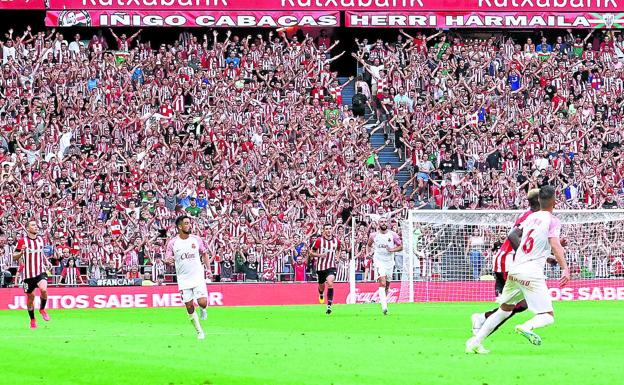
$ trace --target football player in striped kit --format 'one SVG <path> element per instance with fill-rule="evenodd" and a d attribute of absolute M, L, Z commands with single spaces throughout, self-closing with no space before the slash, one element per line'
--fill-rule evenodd
<path fill-rule="evenodd" d="M 318 278 L 319 303 L 324 303 L 324 294 L 326 286 L 327 288 L 327 307 L 326 314 L 331 314 L 334 294 L 334 290 L 333 286 L 337 272 L 336 263 L 340 252 L 341 242 L 337 238 L 333 236 L 333 230 L 331 224 L 326 223 L 323 227 L 322 235 L 315 240 L 309 253 L 312 258 L 316 260 L 316 267 Z"/>
<path fill-rule="evenodd" d="M 36 220 L 29 220 L 26 226 L 26 236 L 18 240 L 17 245 L 12 257 L 14 261 L 19 261 L 23 259 L 24 271 L 24 290 L 27 295 L 27 308 L 30 319 L 30 328 L 33 329 L 37 328 L 34 312 L 34 290 L 39 287 L 40 295 L 40 307 L 39 311 L 42 317 L 46 322 L 51 319 L 45 310 L 48 296 L 47 289 L 47 279 L 46 268 L 51 267 L 51 265 L 43 253 L 44 243 L 43 238 L 38 235 L 39 230 Z"/>

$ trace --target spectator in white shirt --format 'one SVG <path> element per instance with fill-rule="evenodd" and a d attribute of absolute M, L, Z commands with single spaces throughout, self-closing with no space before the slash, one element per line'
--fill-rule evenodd
<path fill-rule="evenodd" d="M 84 44 L 84 43 L 80 41 L 80 35 L 76 34 L 74 37 L 75 40 L 70 43 L 68 48 L 72 55 L 77 55 L 80 53 L 80 49 Z"/>

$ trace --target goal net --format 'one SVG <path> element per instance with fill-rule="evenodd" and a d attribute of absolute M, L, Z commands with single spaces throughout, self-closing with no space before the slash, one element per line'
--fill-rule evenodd
<path fill-rule="evenodd" d="M 495 300 L 494 285 L 493 260 L 498 249 L 509 233 L 516 219 L 523 211 L 483 211 L 414 210 L 408 213 L 408 218 L 400 224 L 404 246 L 402 261 L 397 261 L 397 277 L 401 282 L 399 302 L 491 301 Z M 561 210 L 554 213 L 562 222 L 562 238 L 567 241 L 565 257 L 571 269 L 572 281 L 566 289 L 560 289 L 557 280 L 560 275 L 559 266 L 546 266 L 545 271 L 553 300 L 571 300 L 624 299 L 624 282 L 622 274 L 622 267 L 624 252 L 624 210 Z"/>

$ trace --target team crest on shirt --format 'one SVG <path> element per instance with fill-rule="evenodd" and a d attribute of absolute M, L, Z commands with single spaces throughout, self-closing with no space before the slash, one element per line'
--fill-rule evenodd
<path fill-rule="evenodd" d="M 191 246 L 192 249 L 195 249 L 196 248 L 196 244 L 194 243 L 192 243 Z"/>

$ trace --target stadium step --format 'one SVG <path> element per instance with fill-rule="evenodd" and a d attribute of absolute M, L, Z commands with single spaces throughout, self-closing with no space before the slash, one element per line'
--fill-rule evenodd
<path fill-rule="evenodd" d="M 394 152 L 395 149 L 392 143 L 379 152 L 379 163 L 383 168 L 386 164 L 390 164 L 394 168 L 401 167 L 405 162 L 399 158 L 398 154 Z M 385 142 L 385 138 L 383 132 L 377 130 L 369 139 L 371 147 L 374 149 L 381 147 Z M 396 174 L 395 178 L 401 187 L 411 178 L 410 171 L 406 168 Z M 406 192 L 409 196 L 413 190 L 413 187 L 408 187 Z M 369 124 L 367 128 L 370 132 L 374 126 L 373 124 Z"/>

